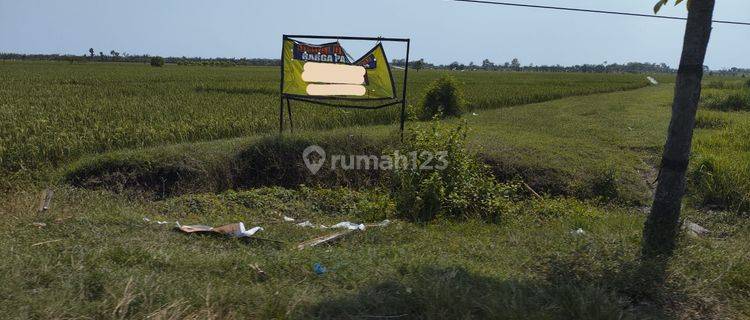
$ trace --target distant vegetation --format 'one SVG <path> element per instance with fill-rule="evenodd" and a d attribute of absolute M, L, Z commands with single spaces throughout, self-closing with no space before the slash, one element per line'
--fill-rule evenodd
<path fill-rule="evenodd" d="M 109 56 L 102 52 L 95 54 L 92 47 L 88 54 L 80 55 L 42 54 L 30 54 L 0 53 L 0 60 L 31 61 L 64 61 L 72 63 L 103 62 L 150 63 L 152 56 L 145 54 L 134 54 L 122 53 L 111 50 Z M 164 61 L 169 64 L 186 65 L 227 66 L 276 66 L 280 65 L 279 59 L 232 58 L 218 58 L 184 57 L 165 57 Z"/>
<path fill-rule="evenodd" d="M 629 62 L 621 64 L 604 62 L 600 64 L 588 64 L 568 66 L 554 65 L 523 65 L 519 59 L 515 58 L 509 62 L 497 63 L 485 58 L 482 63 L 478 65 L 473 62 L 466 64 L 457 61 L 449 64 L 434 64 L 421 59 L 410 61 L 409 67 L 414 70 L 430 69 L 451 70 L 465 70 L 544 72 L 612 73 L 676 73 L 677 70 L 664 63 Z M 61 54 L 34 54 L 0 53 L 0 60 L 26 60 L 37 61 L 41 60 L 58 61 L 67 61 L 73 63 L 98 62 L 116 62 L 149 63 L 151 56 L 146 54 L 131 54 L 110 50 L 109 56 L 100 51 L 97 56 L 94 49 L 90 48 L 86 54 L 79 55 Z M 220 67 L 243 66 L 280 66 L 280 59 L 250 58 L 221 58 L 189 57 L 184 56 L 180 57 L 164 57 L 165 63 L 186 66 L 215 66 Z M 734 68 L 714 70 L 705 67 L 708 74 L 737 76 L 742 75 L 750 75 L 750 69 Z M 392 65 L 403 68 L 406 64 L 404 59 L 393 59 Z"/>
<path fill-rule="evenodd" d="M 150 60 L 150 65 L 156 67 L 160 67 L 164 66 L 165 63 L 164 58 L 160 57 L 152 57 Z"/>

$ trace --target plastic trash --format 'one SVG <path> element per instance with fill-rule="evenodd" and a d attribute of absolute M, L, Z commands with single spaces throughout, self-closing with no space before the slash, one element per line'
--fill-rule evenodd
<path fill-rule="evenodd" d="M 366 225 L 362 224 L 356 224 L 348 221 L 344 221 L 330 227 L 331 228 L 337 228 L 353 230 L 364 230 Z"/>
<path fill-rule="evenodd" d="M 297 248 L 301 250 L 307 248 L 314 247 L 323 244 L 331 243 L 357 231 L 364 231 L 366 227 L 384 227 L 390 224 L 390 220 L 383 220 L 383 222 L 371 224 L 357 224 L 346 221 L 335 225 L 330 228 L 346 229 L 345 230 L 332 233 L 310 239 L 302 242 L 297 245 Z M 306 223 L 302 223 L 306 226 L 314 227 L 314 225 L 307 220 Z M 326 227 L 321 225 L 320 228 L 325 229 Z"/>
<path fill-rule="evenodd" d="M 168 221 L 157 221 L 153 222 L 159 225 L 165 225 L 169 223 Z M 151 219 L 147 217 L 143 217 L 143 221 L 147 223 L 152 223 L 152 220 Z"/>
<path fill-rule="evenodd" d="M 250 229 L 246 229 L 244 223 L 242 222 L 217 227 L 213 227 L 204 225 L 191 225 L 181 226 L 178 221 L 175 228 L 180 231 L 186 233 L 211 233 L 220 234 L 232 237 L 243 238 L 252 236 L 264 228 L 257 226 Z"/>
<path fill-rule="evenodd" d="M 579 228 L 576 230 L 571 231 L 571 234 L 579 236 L 580 235 L 584 235 L 587 233 L 581 228 Z"/>
<path fill-rule="evenodd" d="M 364 224 L 359 224 L 348 221 L 343 221 L 329 227 L 325 225 L 316 225 L 309 221 L 297 223 L 297 226 L 302 227 L 316 228 L 325 229 L 337 229 L 360 230 L 364 230 L 368 227 L 384 227 L 390 224 L 390 220 L 384 220 L 378 223 Z"/>
<path fill-rule="evenodd" d="M 390 224 L 390 220 L 387 219 L 380 222 L 381 223 L 372 224 L 368 224 L 365 226 L 370 227 L 385 227 L 389 225 Z"/>
<path fill-rule="evenodd" d="M 259 226 L 254 227 L 248 230 L 245 229 L 244 224 L 245 223 L 239 222 L 241 229 L 239 234 L 238 237 L 249 237 L 253 235 L 258 232 L 263 230 L 263 228 Z"/>
<path fill-rule="evenodd" d="M 309 221 L 303 221 L 305 222 L 297 223 L 297 226 L 302 227 L 314 227 L 316 226 Z"/>
<path fill-rule="evenodd" d="M 313 270 L 317 275 L 321 275 L 327 272 L 327 268 L 320 263 L 315 263 L 313 266 Z"/>
<path fill-rule="evenodd" d="M 286 222 L 291 222 L 295 221 L 295 219 L 287 216 L 283 216 L 283 220 Z"/>

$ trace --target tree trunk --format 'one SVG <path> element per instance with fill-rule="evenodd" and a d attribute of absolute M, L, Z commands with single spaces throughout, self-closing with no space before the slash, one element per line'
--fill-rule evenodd
<path fill-rule="evenodd" d="M 664 149 L 653 206 L 644 228 L 644 239 L 642 251 L 645 257 L 669 256 L 674 250 L 679 229 L 679 221 L 682 199 L 685 191 L 686 173 L 688 167 L 697 108 L 700 97 L 704 61 L 710 36 L 715 0 L 693 0 L 689 2 L 689 12 L 680 64 L 675 86 L 675 92 L 672 109 L 672 116 Z"/>

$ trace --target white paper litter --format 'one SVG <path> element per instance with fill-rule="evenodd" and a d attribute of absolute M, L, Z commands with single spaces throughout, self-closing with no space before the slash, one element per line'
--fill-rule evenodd
<path fill-rule="evenodd" d="M 659 83 L 656 79 L 650 76 L 648 76 L 647 79 L 652 85 L 658 85 Z"/>
<path fill-rule="evenodd" d="M 571 231 L 571 234 L 576 235 L 583 235 L 587 233 L 581 228 L 576 229 L 578 230 Z"/>
<path fill-rule="evenodd" d="M 287 222 L 291 222 L 295 221 L 295 219 L 287 216 L 283 216 L 283 220 Z"/>

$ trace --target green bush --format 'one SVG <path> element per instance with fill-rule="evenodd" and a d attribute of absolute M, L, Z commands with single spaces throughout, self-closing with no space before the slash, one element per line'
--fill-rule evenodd
<path fill-rule="evenodd" d="M 694 148 L 694 157 L 691 161 L 691 165 L 688 177 L 690 191 L 702 205 L 713 206 L 737 212 L 750 212 L 750 124 L 741 122 L 725 127 L 716 133 L 698 140 Z"/>
<path fill-rule="evenodd" d="M 435 115 L 450 116 L 457 116 L 462 113 L 462 109 L 465 103 L 462 90 L 458 81 L 453 76 L 443 76 L 430 84 L 422 101 L 422 113 L 421 118 L 424 120 L 432 119 Z"/>
<path fill-rule="evenodd" d="M 160 67 L 164 66 L 165 62 L 164 58 L 160 57 L 156 56 L 158 57 L 152 57 L 150 60 L 150 65 L 156 67 Z"/>
<path fill-rule="evenodd" d="M 496 223 L 509 207 L 519 188 L 517 184 L 500 184 L 490 175 L 487 166 L 468 153 L 465 147 L 466 133 L 462 125 L 451 129 L 438 121 L 432 121 L 425 129 L 420 125 L 407 135 L 402 150 L 394 154 L 394 170 L 391 180 L 391 191 L 399 217 L 410 220 L 424 222 L 439 218 L 457 219 L 466 218 L 477 218 Z M 425 169 L 422 165 L 435 165 L 434 169 Z M 405 159 L 409 165 L 404 166 Z"/>
<path fill-rule="evenodd" d="M 726 86 L 726 82 L 722 80 L 718 80 L 720 81 L 713 81 L 709 82 L 704 85 L 704 88 L 719 89 L 724 89 Z"/>
<path fill-rule="evenodd" d="M 750 80 L 747 80 L 745 83 L 745 87 L 748 88 L 750 88 Z"/>
<path fill-rule="evenodd" d="M 703 104 L 706 108 L 724 111 L 750 111 L 750 90 L 746 89 L 742 89 L 740 90 L 724 90 L 717 93 L 709 93 L 702 100 Z"/>
<path fill-rule="evenodd" d="M 724 127 L 727 123 L 725 119 L 715 114 L 699 113 L 696 118 L 695 124 L 695 128 L 702 129 L 718 129 Z"/>

